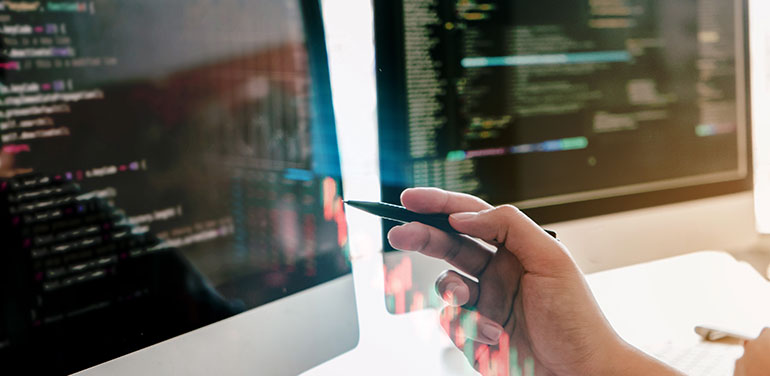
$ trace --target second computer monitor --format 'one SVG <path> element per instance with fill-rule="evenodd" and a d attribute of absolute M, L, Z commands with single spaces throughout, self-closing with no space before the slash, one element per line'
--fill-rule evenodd
<path fill-rule="evenodd" d="M 412 186 L 435 186 L 475 194 L 495 204 L 514 203 L 540 221 L 551 222 L 741 190 L 749 188 L 745 1 L 741 0 L 663 1 L 504 1 L 384 0 L 375 2 L 381 170 L 384 200 L 397 201 L 401 189 Z"/>

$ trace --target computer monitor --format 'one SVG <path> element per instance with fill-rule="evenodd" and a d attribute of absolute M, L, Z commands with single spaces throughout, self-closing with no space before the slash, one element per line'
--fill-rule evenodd
<path fill-rule="evenodd" d="M 534 4 L 517 1 L 429 1 L 375 1 L 380 149 L 383 198 L 393 201 L 405 186 L 436 186 L 475 194 L 495 204 L 514 203 L 541 221 L 551 222 L 749 189 L 746 13 L 745 1 L 653 2 L 637 5 L 624 2 L 541 2 Z"/>
<path fill-rule="evenodd" d="M 277 374 L 295 374 L 354 347 L 359 337 L 342 201 L 341 176 L 321 14 L 318 0 L 244 2 L 237 0 L 161 1 L 142 0 L 127 2 L 7 2 L 0 5 L 4 48 L 0 64 L 0 240 L 0 373 L 55 374 L 75 372 L 228 318 L 226 326 L 244 322 L 237 335 L 260 339 L 248 358 Z M 183 338 L 175 347 L 190 345 Z"/>
<path fill-rule="evenodd" d="M 374 0 L 380 154 L 383 200 L 396 203 L 402 189 L 411 186 L 434 186 L 475 194 L 494 204 L 514 204 L 543 224 L 742 191 L 751 188 L 748 82 L 747 2 L 743 0 L 665 1 L 636 2 L 620 1 L 455 1 L 433 0 L 403 1 Z"/>

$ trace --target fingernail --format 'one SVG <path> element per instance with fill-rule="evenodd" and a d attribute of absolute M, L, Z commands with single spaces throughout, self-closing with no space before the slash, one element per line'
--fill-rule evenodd
<path fill-rule="evenodd" d="M 411 251 L 410 237 L 409 236 L 408 231 L 404 232 L 404 225 L 394 227 L 387 233 L 387 238 L 392 247 L 396 249 L 402 250 L 406 250 Z"/>
<path fill-rule="evenodd" d="M 451 215 L 451 217 L 455 220 L 461 221 L 465 221 L 473 219 L 477 217 L 478 215 L 477 213 L 469 212 L 465 213 L 456 213 Z"/>
<path fill-rule="evenodd" d="M 445 299 L 449 300 L 454 299 L 456 299 L 456 293 L 460 286 L 458 283 L 454 282 L 450 282 L 446 285 L 445 294 Z"/>
<path fill-rule="evenodd" d="M 496 325 L 487 323 L 481 325 L 481 332 L 490 340 L 494 342 L 498 341 L 503 331 Z"/>
<path fill-rule="evenodd" d="M 386 236 L 387 236 L 388 240 L 390 240 L 392 235 L 394 231 L 400 231 L 398 230 L 397 229 L 402 226 L 395 226 L 389 230 Z"/>

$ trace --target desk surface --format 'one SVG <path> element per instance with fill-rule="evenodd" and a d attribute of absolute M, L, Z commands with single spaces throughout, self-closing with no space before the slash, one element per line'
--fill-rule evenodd
<path fill-rule="evenodd" d="M 663 343 L 671 343 L 684 346 L 697 344 L 701 339 L 693 332 L 694 325 L 707 324 L 731 329 L 751 335 L 757 335 L 762 327 L 770 325 L 770 285 L 748 264 L 738 262 L 728 254 L 720 252 L 700 252 L 588 275 L 589 283 L 610 322 L 623 338 L 646 351 L 651 351 Z M 385 315 L 381 295 L 363 292 L 378 286 L 357 284 L 360 306 L 370 312 L 361 312 L 361 341 L 357 348 L 307 373 L 311 375 L 344 374 L 356 370 L 375 375 L 412 374 L 473 374 L 458 351 L 454 350 L 439 328 L 436 310 L 421 311 L 399 316 Z M 357 280 L 368 280 L 378 263 L 372 259 L 360 259 L 357 265 Z"/>
<path fill-rule="evenodd" d="M 685 344 L 695 344 L 701 339 L 692 331 L 695 325 L 707 325 L 724 328 L 753 337 L 757 336 L 763 327 L 770 326 L 770 286 L 762 276 L 748 264 L 736 261 L 730 254 L 719 252 L 700 252 L 594 274 L 587 278 L 605 315 L 623 338 L 633 344 L 642 347 L 665 340 Z"/>

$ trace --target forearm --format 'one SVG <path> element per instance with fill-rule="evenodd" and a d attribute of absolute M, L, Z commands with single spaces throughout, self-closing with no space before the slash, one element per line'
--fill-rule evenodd
<path fill-rule="evenodd" d="M 664 376 L 671 375 L 675 375 L 679 376 L 684 374 L 662 362 L 648 355 L 636 348 L 624 342 L 618 346 L 617 350 L 613 356 L 608 362 L 609 366 L 602 374 L 609 375 L 660 375 Z"/>

